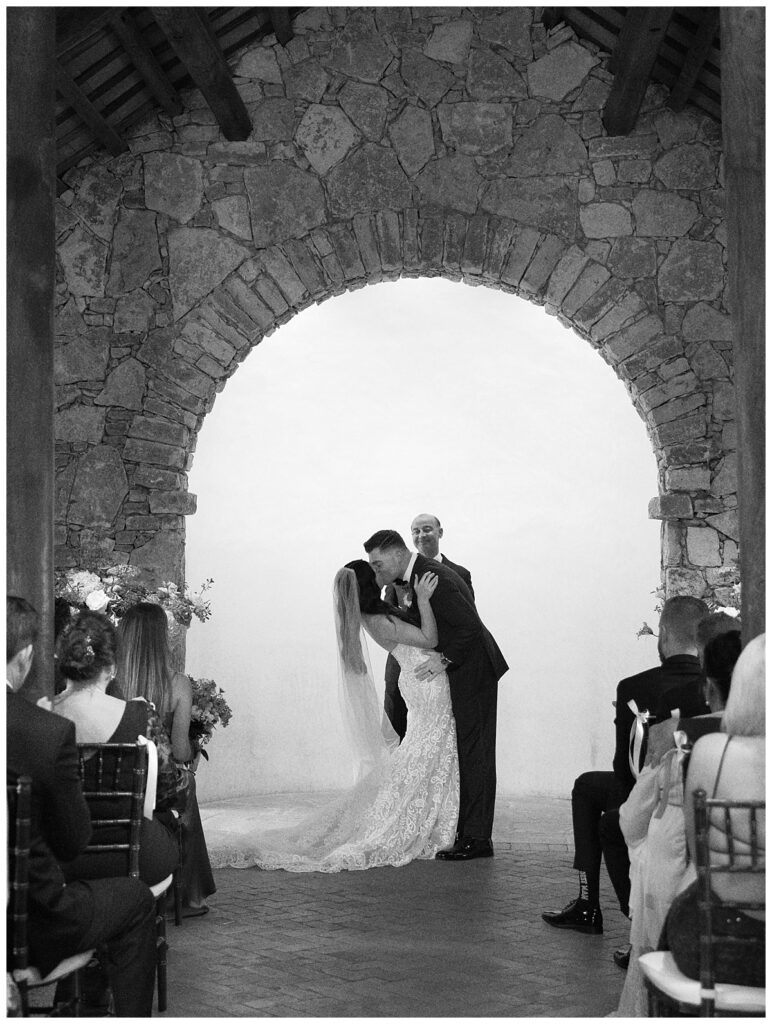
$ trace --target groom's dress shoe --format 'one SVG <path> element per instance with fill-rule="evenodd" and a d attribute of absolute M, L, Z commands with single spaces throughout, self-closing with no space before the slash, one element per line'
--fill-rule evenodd
<path fill-rule="evenodd" d="M 596 906 L 591 906 L 587 900 L 577 899 L 570 903 L 561 911 L 546 912 L 541 915 L 545 922 L 556 928 L 570 929 L 589 934 L 603 934 L 603 924 L 601 910 Z"/>
<path fill-rule="evenodd" d="M 463 861 L 479 858 L 494 856 L 492 844 L 489 839 L 461 839 L 450 849 L 437 851 L 436 859 L 444 860 Z"/>

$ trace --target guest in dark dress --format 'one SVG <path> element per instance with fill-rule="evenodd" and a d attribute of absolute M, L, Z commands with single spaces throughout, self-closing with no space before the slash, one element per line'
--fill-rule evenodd
<path fill-rule="evenodd" d="M 183 916 L 197 916 L 209 910 L 205 899 L 216 891 L 195 792 L 194 763 L 198 751 L 192 748 L 189 739 L 192 703 L 192 691 L 189 676 L 173 670 L 166 613 L 159 605 L 142 601 L 129 609 L 118 625 L 119 648 L 116 680 L 126 698 L 144 697 L 156 707 L 171 738 L 174 758 L 191 767 L 186 808 L 180 819 L 182 831 L 182 866 Z"/>
<path fill-rule="evenodd" d="M 156 795 L 156 811 L 153 818 L 143 818 L 140 842 L 140 876 L 149 886 L 158 883 L 172 873 L 179 861 L 179 848 L 176 836 L 177 816 L 184 811 L 188 776 L 173 761 L 170 742 L 156 713 L 145 700 L 127 701 L 107 695 L 105 691 L 115 672 L 117 639 L 115 628 L 107 617 L 99 613 L 85 610 L 60 635 L 57 641 L 57 658 L 66 688 L 54 698 L 51 710 L 75 723 L 77 743 L 136 742 L 140 735 L 155 741 L 158 751 L 158 779 Z M 107 877 L 126 873 L 126 859 L 123 853 L 91 853 L 87 851 L 65 867 L 67 880 Z M 115 806 L 101 803 L 97 812 L 103 820 L 114 816 Z M 100 842 L 110 842 L 112 835 L 107 828 L 100 828 Z"/>

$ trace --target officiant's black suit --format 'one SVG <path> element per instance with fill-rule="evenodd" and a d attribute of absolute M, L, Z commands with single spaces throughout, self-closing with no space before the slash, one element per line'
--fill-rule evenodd
<path fill-rule="evenodd" d="M 462 838 L 490 839 L 494 813 L 496 782 L 495 748 L 498 679 L 507 671 L 508 666 L 496 642 L 479 617 L 471 590 L 455 571 L 444 564 L 417 554 L 411 580 L 411 586 L 427 572 L 436 573 L 439 583 L 430 600 L 439 631 L 437 649 L 451 661 L 448 671 L 451 699 L 456 726 L 460 775 L 460 801 L 458 835 Z"/>
<path fill-rule="evenodd" d="M 385 672 L 384 710 L 391 724 L 401 741 L 405 736 L 407 721 L 407 707 L 399 689 L 400 665 L 390 653 L 386 659 Z M 436 561 L 457 573 L 466 584 L 474 600 L 474 594 L 469 570 L 451 561 L 441 553 Z M 390 584 L 386 587 L 384 598 L 388 602 L 399 606 L 398 594 L 394 585 Z M 409 609 L 405 609 L 416 624 L 420 624 L 420 618 L 414 606 Z"/>

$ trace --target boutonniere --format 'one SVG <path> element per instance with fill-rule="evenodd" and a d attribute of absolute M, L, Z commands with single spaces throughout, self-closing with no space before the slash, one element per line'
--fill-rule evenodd
<path fill-rule="evenodd" d="M 403 600 L 405 607 L 408 608 L 412 607 L 413 604 L 414 592 L 411 586 L 409 584 L 404 591 Z"/>

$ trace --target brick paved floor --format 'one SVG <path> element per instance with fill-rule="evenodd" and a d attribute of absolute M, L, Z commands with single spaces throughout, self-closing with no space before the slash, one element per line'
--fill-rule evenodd
<path fill-rule="evenodd" d="M 615 1009 L 625 976 L 611 960 L 613 949 L 627 939 L 628 923 L 617 909 L 604 871 L 603 876 L 604 936 L 587 936 L 551 929 L 539 919 L 542 909 L 559 908 L 576 894 L 577 880 L 571 869 L 570 801 L 499 797 L 493 859 L 466 863 L 415 862 L 404 867 L 334 874 L 227 869 L 216 871 L 217 894 L 210 899 L 210 914 L 169 927 L 169 1017 L 465 1017 L 600 1017 Z M 217 827 L 270 806 L 270 799 L 228 801 L 201 807 L 209 844 L 217 843 Z"/>

